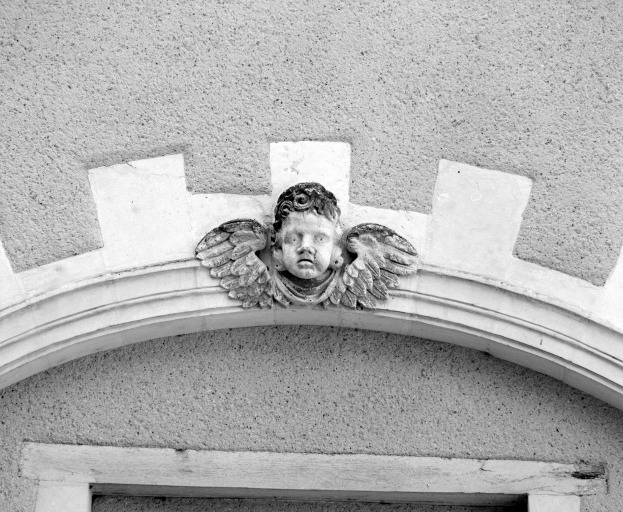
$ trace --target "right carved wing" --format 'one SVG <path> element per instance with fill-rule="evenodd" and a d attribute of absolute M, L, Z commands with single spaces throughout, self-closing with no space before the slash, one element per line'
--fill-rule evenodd
<path fill-rule="evenodd" d="M 208 232 L 196 247 L 196 257 L 200 260 L 202 265 L 210 269 L 210 274 L 214 277 L 221 278 L 220 285 L 229 291 L 229 296 L 234 299 L 241 300 L 243 307 L 250 307 L 259 306 L 263 308 L 272 308 L 272 285 L 269 271 L 264 263 L 257 257 L 257 252 L 261 250 L 266 246 L 268 239 L 268 230 L 257 221 L 250 219 L 237 219 L 222 224 Z"/>
<path fill-rule="evenodd" d="M 331 295 L 330 299 L 335 305 L 343 304 L 354 309 L 361 306 L 371 309 L 377 308 L 377 300 L 388 300 L 388 288 L 398 287 L 398 277 L 415 273 L 417 269 L 418 258 L 417 251 L 407 240 L 386 226 L 372 223 L 364 223 L 351 228 L 346 237 L 346 247 L 349 253 L 356 254 L 356 259 L 347 266 Z"/>

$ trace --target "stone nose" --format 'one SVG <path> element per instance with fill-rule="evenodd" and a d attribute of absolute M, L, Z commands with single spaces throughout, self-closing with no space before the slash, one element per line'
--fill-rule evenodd
<path fill-rule="evenodd" d="M 307 253 L 314 254 L 316 251 L 314 246 L 312 242 L 312 238 L 306 236 L 301 239 L 301 241 L 299 246 L 296 251 L 300 254 Z"/>

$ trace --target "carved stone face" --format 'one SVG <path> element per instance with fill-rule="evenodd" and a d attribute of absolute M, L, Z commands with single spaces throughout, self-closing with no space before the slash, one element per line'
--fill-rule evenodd
<path fill-rule="evenodd" d="M 323 275 L 329 268 L 333 260 L 337 263 L 340 257 L 341 250 L 338 244 L 339 239 L 336 224 L 325 217 L 309 211 L 304 212 L 292 212 L 285 220 L 278 236 L 280 240 L 275 250 L 285 269 L 295 276 L 304 279 L 314 279 Z"/>

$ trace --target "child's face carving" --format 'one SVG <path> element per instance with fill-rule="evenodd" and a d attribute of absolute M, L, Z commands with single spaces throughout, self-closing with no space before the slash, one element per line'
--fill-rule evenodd
<path fill-rule="evenodd" d="M 281 240 L 281 247 L 277 249 L 277 253 L 281 252 L 280 256 L 284 267 L 293 275 L 303 279 L 311 279 L 319 277 L 327 271 L 332 261 L 340 256 L 341 251 L 337 243 L 337 229 L 335 223 L 325 217 L 311 212 L 291 212 L 284 222 L 279 236 Z"/>

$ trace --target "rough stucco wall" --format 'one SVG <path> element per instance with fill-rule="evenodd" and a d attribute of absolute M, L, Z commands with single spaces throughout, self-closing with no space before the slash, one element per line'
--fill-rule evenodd
<path fill-rule="evenodd" d="M 197 449 L 417 455 L 603 463 L 608 465 L 610 494 L 584 499 L 584 512 L 618 512 L 623 509 L 623 412 L 550 378 L 480 353 L 447 344 L 387 334 L 333 328 L 283 327 L 216 331 L 150 341 L 83 358 L 34 376 L 0 392 L 0 510 L 32 512 L 35 488 L 32 482 L 18 477 L 17 462 L 22 441 Z"/>
<path fill-rule="evenodd" d="M 222 500 L 180 499 L 135 498 L 98 497 L 93 502 L 93 512 L 252 512 L 389 512 L 525 512 L 526 508 L 494 507 L 479 508 L 475 507 L 459 507 L 423 505 L 412 505 L 353 503 L 283 502 L 278 502 L 266 500 Z"/>
<path fill-rule="evenodd" d="M 445 158 L 532 177 L 536 183 L 515 251 L 518 256 L 601 284 L 611 270 L 623 241 L 623 183 L 619 174 L 623 162 L 622 117 L 623 46 L 621 2 L 600 0 L 582 2 L 501 0 L 480 5 L 463 1 L 295 3 L 287 2 L 62 2 L 5 0 L 0 7 L 0 83 L 4 97 L 0 109 L 0 236 L 17 271 L 98 247 L 101 242 L 85 172 L 87 168 L 179 151 L 186 153 L 189 185 L 194 192 L 264 193 L 268 186 L 268 141 L 306 139 L 350 140 L 353 144 L 352 198 L 359 203 L 429 212 L 438 159 Z"/>

